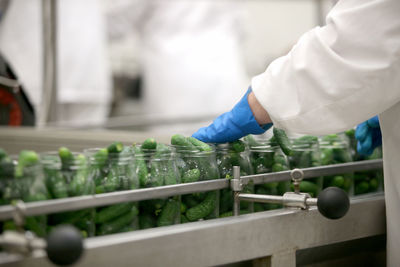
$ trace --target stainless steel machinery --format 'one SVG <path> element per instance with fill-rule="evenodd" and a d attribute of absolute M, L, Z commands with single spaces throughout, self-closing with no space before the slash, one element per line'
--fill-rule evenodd
<path fill-rule="evenodd" d="M 345 172 L 378 169 L 383 167 L 381 159 L 360 162 L 348 163 L 267 174 L 252 175 L 240 177 L 238 168 L 232 181 L 225 179 L 102 194 L 97 195 L 45 201 L 0 207 L 0 220 L 13 218 L 17 221 L 26 216 L 93 207 L 129 201 L 136 201 L 190 193 L 221 189 L 230 187 L 235 191 L 234 212 L 238 215 L 240 200 L 282 203 L 287 207 L 282 209 L 185 224 L 150 229 L 85 239 L 83 243 L 83 253 L 77 264 L 79 266 L 213 266 L 221 265 L 236 266 L 297 266 L 308 263 L 314 266 L 335 266 L 338 262 L 337 254 L 332 265 L 317 265 L 315 260 L 323 254 L 328 255 L 336 245 L 352 250 L 348 242 L 359 241 L 357 247 L 362 249 L 364 244 L 383 244 L 382 237 L 385 233 L 384 194 L 365 195 L 357 198 L 352 198 L 349 206 L 348 199 L 336 196 L 326 199 L 314 199 L 298 192 L 277 196 L 250 195 L 241 193 L 242 186 L 251 181 L 255 184 L 293 179 L 296 184 L 301 178 L 306 179 L 323 175 L 331 175 Z M 61 261 L 70 259 L 79 252 L 80 241 L 73 237 L 71 242 L 62 242 L 66 247 L 55 245 L 59 250 L 53 248 L 55 240 L 66 239 L 64 233 L 69 230 L 61 229 L 46 246 L 46 241 L 31 237 L 29 233 L 11 237 L 1 236 L 0 243 L 7 249 L 16 245 L 23 254 L 7 253 L 3 252 L 0 256 L 0 266 L 52 266 L 46 256 L 45 247 L 51 259 L 53 253 L 63 254 Z M 369 247 L 363 252 L 373 255 Z M 360 259 L 356 257 L 355 262 L 360 264 Z M 320 212 L 334 220 L 323 217 Z M 370 262 L 371 257 L 363 257 Z M 318 204 L 318 209 L 313 205 Z"/>

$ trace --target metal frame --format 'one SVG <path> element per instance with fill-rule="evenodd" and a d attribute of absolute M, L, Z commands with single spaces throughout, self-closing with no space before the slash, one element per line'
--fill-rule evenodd
<path fill-rule="evenodd" d="M 41 109 L 38 118 L 38 126 L 42 127 L 46 126 L 59 127 L 63 127 L 68 126 L 69 128 L 90 129 L 101 127 L 110 129 L 114 128 L 125 129 L 123 128 L 145 127 L 162 124 L 170 124 L 178 121 L 186 123 L 191 123 L 195 122 L 208 121 L 214 118 L 217 114 L 213 115 L 199 116 L 195 118 L 188 118 L 184 117 L 174 118 L 164 118 L 159 114 L 148 115 L 144 114 L 131 116 L 123 116 L 111 118 L 106 122 L 102 124 L 97 124 L 87 125 L 83 127 L 74 125 L 67 122 L 60 123 L 56 121 L 57 99 L 57 93 L 58 89 L 57 78 L 58 72 L 57 37 L 58 31 L 57 27 L 58 23 L 58 11 L 57 13 L 58 0 L 42 0 L 42 6 L 43 53 L 43 84 Z M 322 26 L 325 22 L 324 0 L 314 0 L 315 6 L 316 24 Z M 332 0 L 332 6 L 334 5 L 337 0 Z"/>
<path fill-rule="evenodd" d="M 57 98 L 57 74 L 58 70 L 57 41 L 57 29 L 58 21 L 57 6 L 57 0 L 42 0 L 41 10 L 42 12 L 43 50 L 43 84 L 41 110 L 38 115 L 38 126 L 44 127 L 48 122 L 52 121 L 56 118 Z"/>
<path fill-rule="evenodd" d="M 167 197 L 177 195 L 181 195 L 198 192 L 202 192 L 227 188 L 232 187 L 234 191 L 241 191 L 236 188 L 242 186 L 235 183 L 239 180 L 242 185 L 251 181 L 255 184 L 260 184 L 279 181 L 287 181 L 291 179 L 291 171 L 286 171 L 282 172 L 243 176 L 238 179 L 233 179 L 230 181 L 226 179 L 204 181 L 192 183 L 174 185 L 134 190 L 123 191 L 101 194 L 60 199 L 50 200 L 19 204 L 19 207 L 10 205 L 0 207 L 0 221 L 13 218 L 16 212 L 22 213 L 26 216 L 29 216 L 82 209 L 84 208 L 95 207 L 114 204 L 131 201 L 137 201 Z M 332 165 L 309 168 L 302 169 L 304 175 L 304 179 L 327 175 L 331 175 L 355 171 L 363 171 L 383 168 L 383 160 L 368 160 L 363 161 Z M 234 197 L 239 197 L 236 193 Z"/>
<path fill-rule="evenodd" d="M 95 266 L 99 267 L 112 266 L 125 266 L 129 263 L 138 266 L 213 266 L 257 259 L 263 261 L 268 266 L 277 266 L 292 267 L 296 266 L 296 251 L 299 250 L 385 234 L 385 213 L 384 196 L 380 194 L 352 199 L 350 209 L 347 215 L 339 220 L 330 220 L 323 218 L 315 207 L 305 211 L 297 209 L 282 209 L 256 213 L 233 217 L 163 227 L 93 238 L 89 238 L 84 241 L 85 252 L 83 257 L 76 266 Z M 44 252 L 39 251 L 36 255 L 27 258 L 13 255 L 0 255 L 0 266 L 17 266 L 41 267 L 54 266 L 47 260 Z"/>

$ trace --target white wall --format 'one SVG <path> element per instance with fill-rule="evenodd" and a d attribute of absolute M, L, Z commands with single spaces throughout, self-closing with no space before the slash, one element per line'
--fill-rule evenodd
<path fill-rule="evenodd" d="M 318 1 L 312 0 L 248 0 L 243 2 L 243 7 L 245 11 L 245 20 L 246 38 L 244 44 L 244 50 L 245 60 L 248 72 L 252 76 L 264 71 L 268 64 L 274 59 L 287 53 L 302 34 L 318 25 Z"/>
<path fill-rule="evenodd" d="M 307 31 L 318 25 L 318 3 L 322 3 L 322 11 L 323 17 L 331 6 L 332 0 L 214 0 L 217 1 L 236 1 L 240 7 L 242 14 L 242 27 L 244 31 L 242 40 L 244 61 L 249 75 L 252 76 L 264 71 L 268 64 L 274 59 L 287 53 L 301 35 Z M 132 61 L 139 60 L 134 51 L 140 48 L 133 30 L 124 38 L 116 40 L 110 43 L 111 60 L 114 71 L 126 74 L 130 72 L 136 74 L 139 70 L 138 63 Z M 114 0 L 104 0 L 106 9 L 110 9 Z M 129 0 L 119 0 L 121 3 L 125 1 L 129 3 Z M 202 0 L 186 0 L 189 1 L 204 1 Z"/>

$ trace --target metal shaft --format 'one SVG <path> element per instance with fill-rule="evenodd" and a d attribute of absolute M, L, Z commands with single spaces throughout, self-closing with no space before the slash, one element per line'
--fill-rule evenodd
<path fill-rule="evenodd" d="M 283 203 L 283 198 L 282 196 L 266 195 L 248 194 L 238 194 L 239 201 L 240 200 L 242 200 L 252 202 L 268 203 L 281 204 Z"/>
<path fill-rule="evenodd" d="M 317 198 L 307 198 L 306 201 L 306 205 L 309 206 L 316 206 L 317 204 Z"/>
<path fill-rule="evenodd" d="M 220 179 L 218 180 L 212 180 L 193 183 L 182 184 L 158 187 L 133 190 L 128 190 L 101 194 L 49 200 L 26 203 L 24 205 L 24 215 L 29 216 L 59 212 L 64 211 L 78 210 L 84 208 L 95 207 L 126 202 L 131 202 L 143 200 L 155 199 L 178 195 L 191 194 L 189 193 L 204 192 L 222 189 L 229 187 L 229 181 Z M 0 206 L 0 221 L 13 218 L 16 211 L 16 207 L 9 205 Z"/>
<path fill-rule="evenodd" d="M 290 171 L 286 172 L 264 174 L 258 175 L 243 176 L 238 179 L 233 179 L 230 181 L 226 179 L 211 180 L 192 183 L 158 187 L 135 190 L 130 190 L 101 194 L 59 199 L 25 203 L 25 216 L 31 216 L 66 211 L 77 210 L 85 208 L 116 204 L 118 203 L 161 198 L 170 196 L 188 194 L 198 192 L 204 192 L 228 188 L 236 181 L 237 188 L 234 190 L 235 194 L 233 213 L 239 215 L 240 205 L 240 197 L 247 194 L 240 194 L 240 183 L 245 184 L 251 180 L 255 184 L 259 184 L 278 181 L 286 181 L 291 180 Z M 358 170 L 382 169 L 382 160 L 369 160 L 358 162 L 302 169 L 306 177 L 329 175 L 333 173 L 343 173 Z M 12 219 L 15 212 L 16 208 L 10 205 L 0 206 L 0 220 Z M 306 205 L 315 205 L 317 200 L 307 198 Z"/>
<path fill-rule="evenodd" d="M 234 189 L 234 196 L 233 211 L 233 215 L 236 216 L 240 215 L 240 200 L 238 196 L 239 195 L 239 191 L 235 191 L 236 190 L 240 190 L 235 188 Z M 236 184 L 239 184 L 239 187 L 241 187 L 240 184 L 240 167 L 238 166 L 234 166 L 233 169 L 233 177 L 235 182 L 236 180 Z M 240 189 L 241 191 L 241 188 Z"/>
<path fill-rule="evenodd" d="M 56 119 L 57 88 L 57 37 L 56 33 L 57 29 L 57 0 L 42 0 L 43 47 L 43 85 L 41 110 L 39 111 L 38 122 L 38 126 L 45 126 L 48 122 Z"/>

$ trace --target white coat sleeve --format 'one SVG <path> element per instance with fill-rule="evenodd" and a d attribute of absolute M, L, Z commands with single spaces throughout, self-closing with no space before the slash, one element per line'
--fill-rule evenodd
<path fill-rule="evenodd" d="M 269 114 L 275 126 L 291 132 L 319 135 L 343 131 L 350 128 L 363 121 L 386 110 L 400 101 L 400 0 L 346 0 L 338 2 L 328 15 L 326 21 L 326 26 L 315 28 L 302 36 L 298 42 L 292 49 L 289 54 L 272 62 L 264 73 L 253 78 L 252 85 L 255 96 Z"/>

